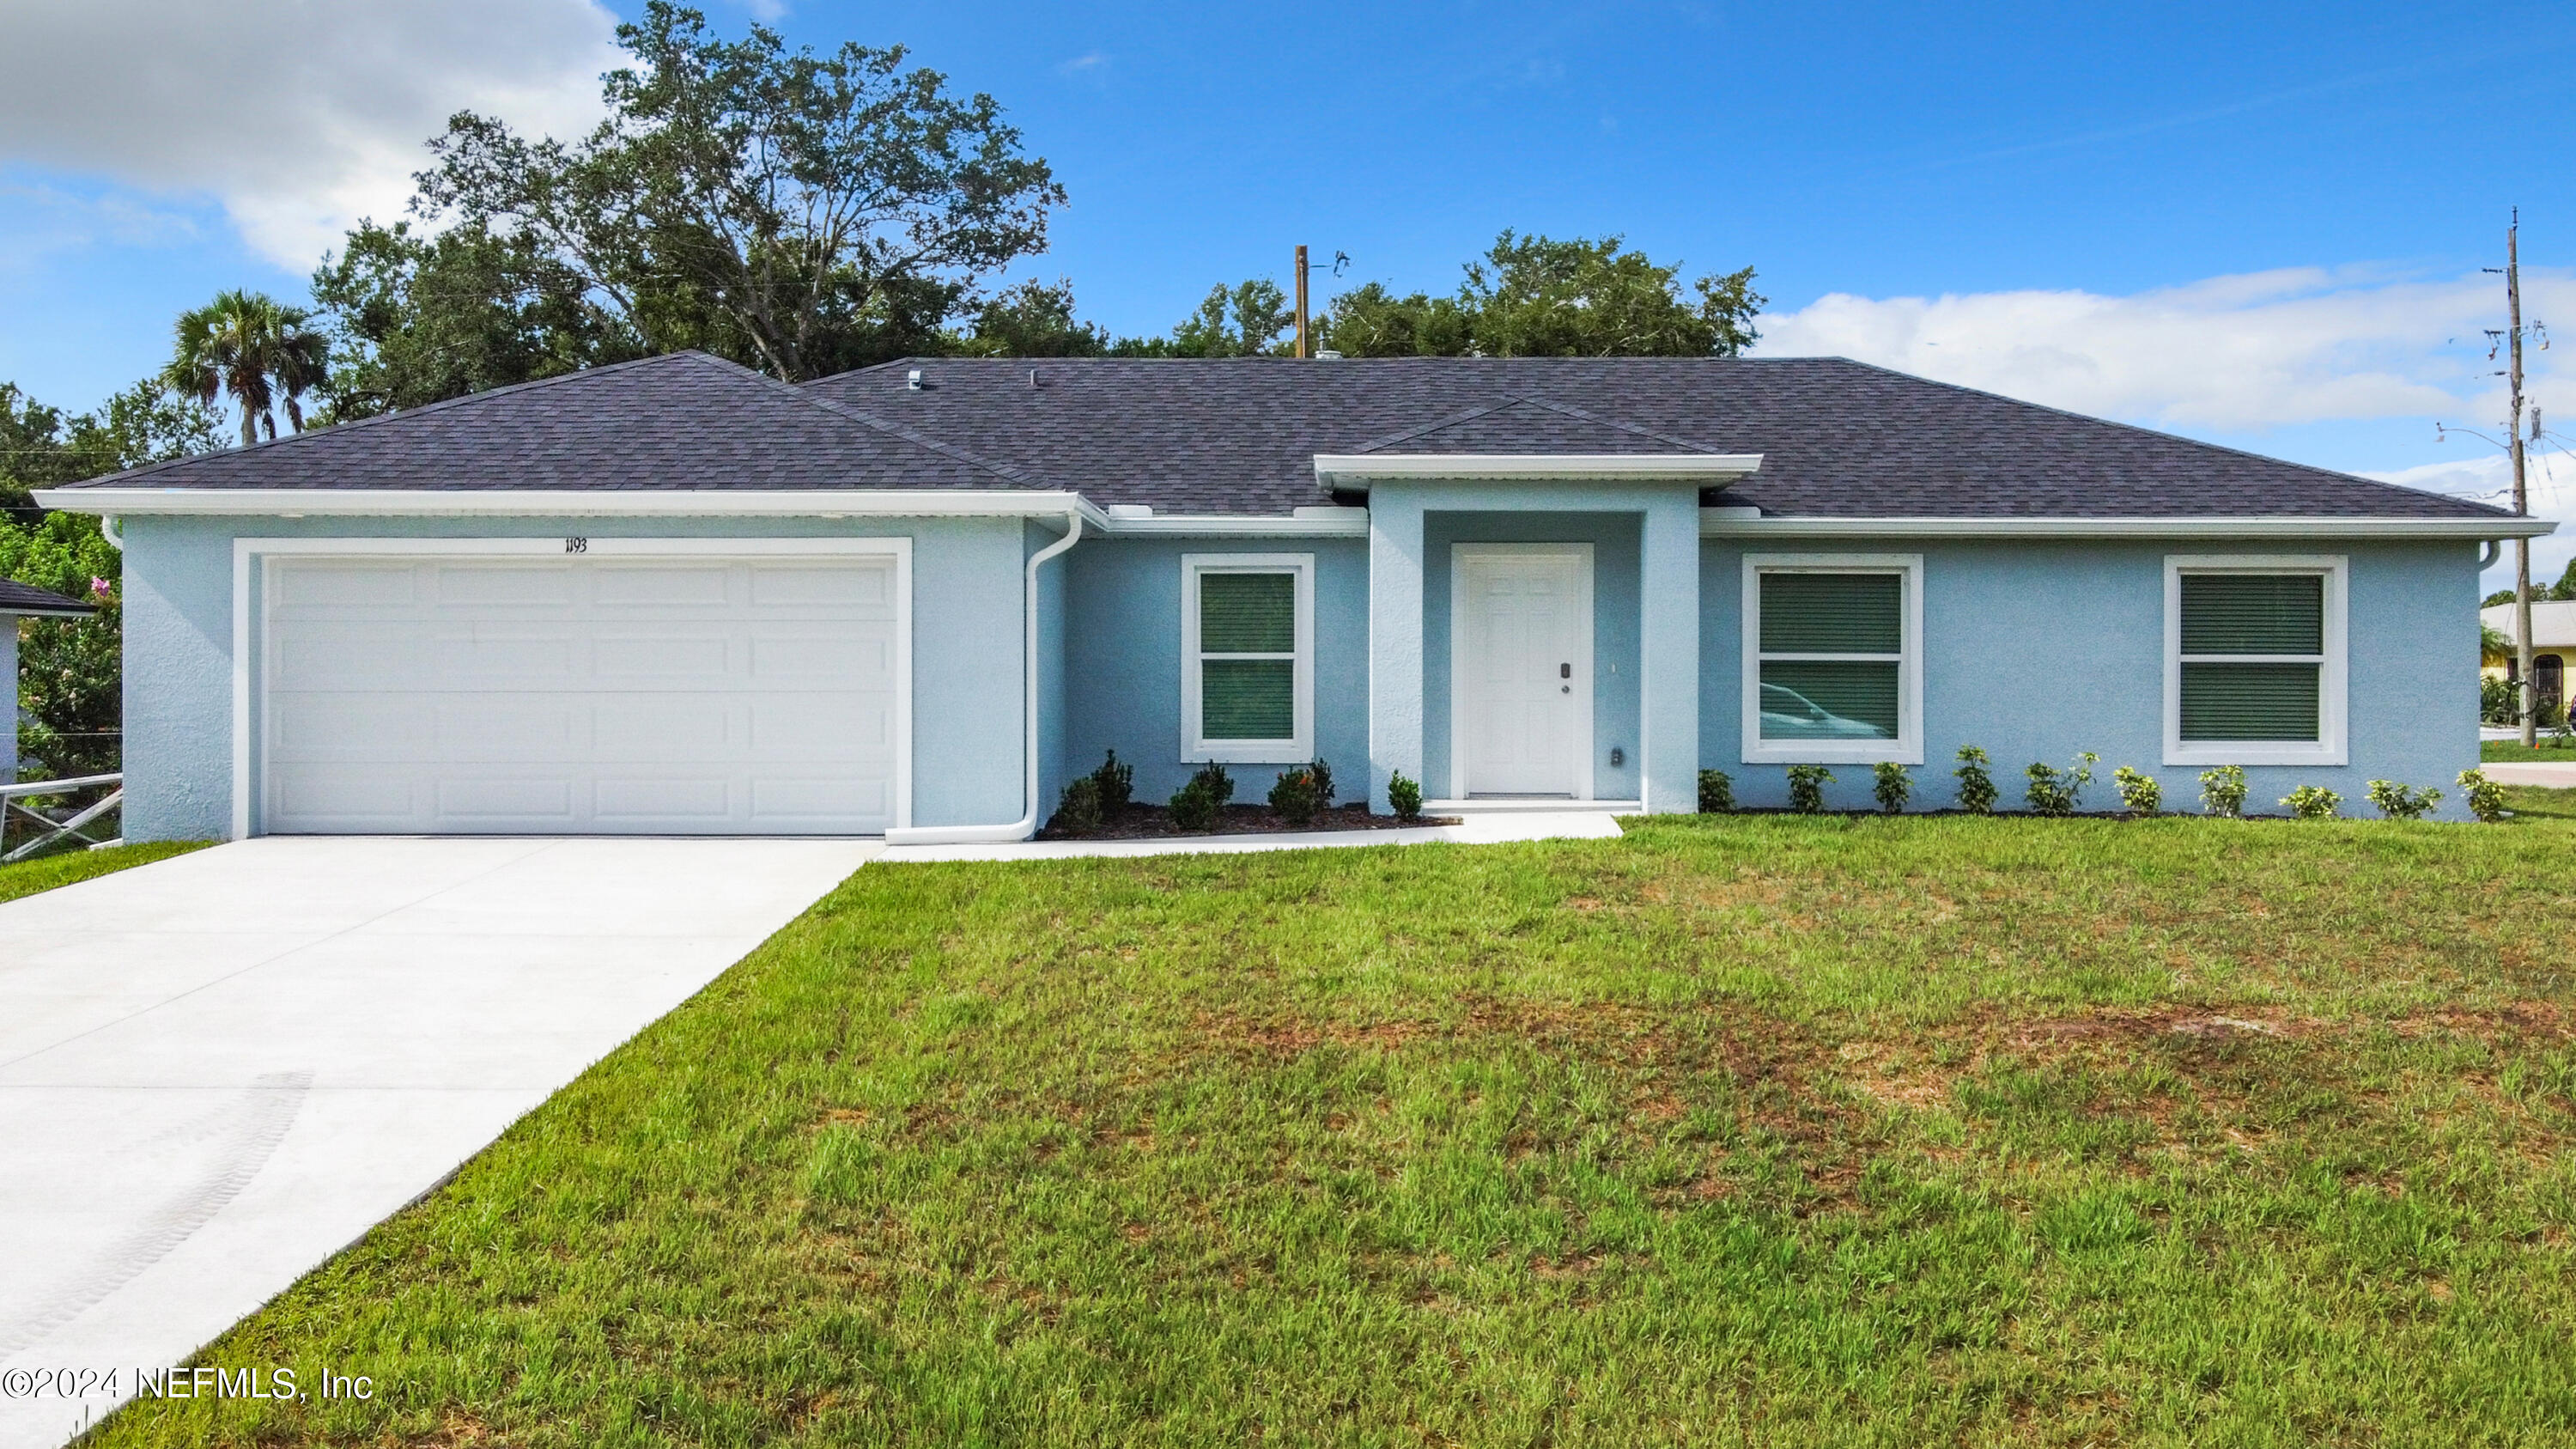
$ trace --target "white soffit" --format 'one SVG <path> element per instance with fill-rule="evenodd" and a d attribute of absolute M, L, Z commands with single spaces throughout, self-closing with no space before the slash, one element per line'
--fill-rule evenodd
<path fill-rule="evenodd" d="M 1371 480 L 1678 481 L 1692 481 L 1711 487 L 1756 473 L 1764 459 L 1762 454 L 1404 454 L 1314 455 L 1315 475 L 1327 484 L 1362 485 Z"/>
<path fill-rule="evenodd" d="M 2292 516 L 2101 517 L 2032 517 L 1986 518 L 1744 516 L 1750 511 L 1736 508 L 1702 509 L 1700 533 L 1714 537 L 1904 537 L 2371 538 L 2452 538 L 2470 540 L 2543 536 L 2556 530 L 2556 522 L 2535 518 L 2435 518 Z"/>

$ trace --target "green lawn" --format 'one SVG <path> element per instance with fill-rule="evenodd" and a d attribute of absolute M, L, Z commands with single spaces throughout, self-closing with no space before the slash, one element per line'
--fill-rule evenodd
<path fill-rule="evenodd" d="M 2576 763 L 2576 746 L 2554 745 L 2551 735 L 2544 733 L 2536 747 L 2525 748 L 2517 740 L 2481 741 L 2481 758 L 2483 762 L 2536 762 Z"/>
<path fill-rule="evenodd" d="M 444 1187 L 224 1336 L 200 1361 L 372 1374 L 376 1401 L 145 1403 L 107 1422 L 105 1444 L 630 1445 L 870 1444 L 2553 1445 L 2576 1442 L 2576 896 L 2568 887 L 2576 792 L 2523 792 L 2507 826 L 1750 817 L 1643 822 L 1620 841 L 865 869 L 716 985 L 582 1077 Z"/>
<path fill-rule="evenodd" d="M 0 903 L 202 848 L 203 842 L 168 842 L 117 846 L 99 850 L 77 850 L 0 867 Z"/>

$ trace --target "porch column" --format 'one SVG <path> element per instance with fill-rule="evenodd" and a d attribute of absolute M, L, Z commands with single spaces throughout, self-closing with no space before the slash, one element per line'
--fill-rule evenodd
<path fill-rule="evenodd" d="M 1697 489 L 1672 491 L 1647 503 L 1641 530 L 1641 790 L 1644 809 L 1650 813 L 1688 813 L 1697 810 L 1697 774 L 1700 754 L 1701 616 L 1699 512 Z"/>
<path fill-rule="evenodd" d="M 1420 495 L 1412 489 L 1380 483 L 1370 497 L 1369 606 L 1369 729 L 1368 800 L 1371 811 L 1388 811 L 1387 786 L 1391 772 L 1400 771 L 1419 783 L 1424 775 L 1424 511 Z"/>

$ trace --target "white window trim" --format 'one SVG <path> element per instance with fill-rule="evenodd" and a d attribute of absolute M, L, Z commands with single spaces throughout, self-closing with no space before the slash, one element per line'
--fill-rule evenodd
<path fill-rule="evenodd" d="M 254 606 L 254 580 L 270 557 L 473 557 L 518 558 L 579 553 L 588 557 L 773 557 L 879 555 L 894 559 L 896 609 L 894 827 L 911 826 L 913 761 L 913 540 L 907 536 L 874 538 L 822 537 L 717 538 L 520 536 L 473 538 L 370 537 L 238 537 L 233 540 L 231 696 L 231 838 L 238 840 L 265 833 L 264 819 L 254 811 L 254 800 L 266 795 L 253 742 L 266 723 L 267 609 Z M 254 668 L 254 637 L 261 667 Z"/>
<path fill-rule="evenodd" d="M 1925 762 L 1922 711 L 1923 658 L 1922 595 L 1923 556 L 1919 554 L 1748 553 L 1742 558 L 1741 759 L 1744 763 L 1860 764 L 1887 761 L 1917 766 Z M 1894 572 L 1901 576 L 1904 648 L 1899 660 L 1899 733 L 1893 741 L 1765 740 L 1760 733 L 1760 583 L 1762 574 L 1777 572 Z"/>
<path fill-rule="evenodd" d="M 2348 764 L 2348 557 L 2341 555 L 2168 555 L 2165 562 L 2164 763 L 2168 765 L 2311 765 L 2340 766 Z M 2320 670 L 2319 739 L 2316 743 L 2222 742 L 2185 742 L 2181 737 L 2181 579 L 2186 572 L 2291 573 L 2315 574 L 2323 578 L 2323 653 Z M 2275 656 L 2208 656 L 2221 659 L 2260 662 Z M 2284 660 L 2307 663 L 2307 656 L 2277 656 Z"/>
<path fill-rule="evenodd" d="M 1181 759 L 1188 763 L 1263 764 L 1303 764 L 1315 758 L 1313 717 L 1314 669 L 1314 554 L 1184 554 L 1181 559 Z M 1294 737 L 1284 740 L 1208 740 L 1202 734 L 1199 578 L 1208 573 L 1270 573 L 1291 572 L 1295 577 Z"/>

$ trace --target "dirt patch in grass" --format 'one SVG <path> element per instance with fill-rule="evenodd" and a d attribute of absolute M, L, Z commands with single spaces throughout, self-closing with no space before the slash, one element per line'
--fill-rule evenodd
<path fill-rule="evenodd" d="M 1308 825 L 1293 825 L 1262 804 L 1231 804 L 1222 808 L 1211 830 L 1187 833 L 1174 826 L 1168 807 L 1132 803 L 1095 830 L 1077 835 L 1048 826 L 1036 837 L 1043 840 L 1103 840 L 1188 838 L 1193 836 L 1405 829 L 1459 823 L 1457 818 L 1426 816 L 1410 821 L 1370 812 L 1365 804 L 1343 805 L 1320 811 Z"/>

